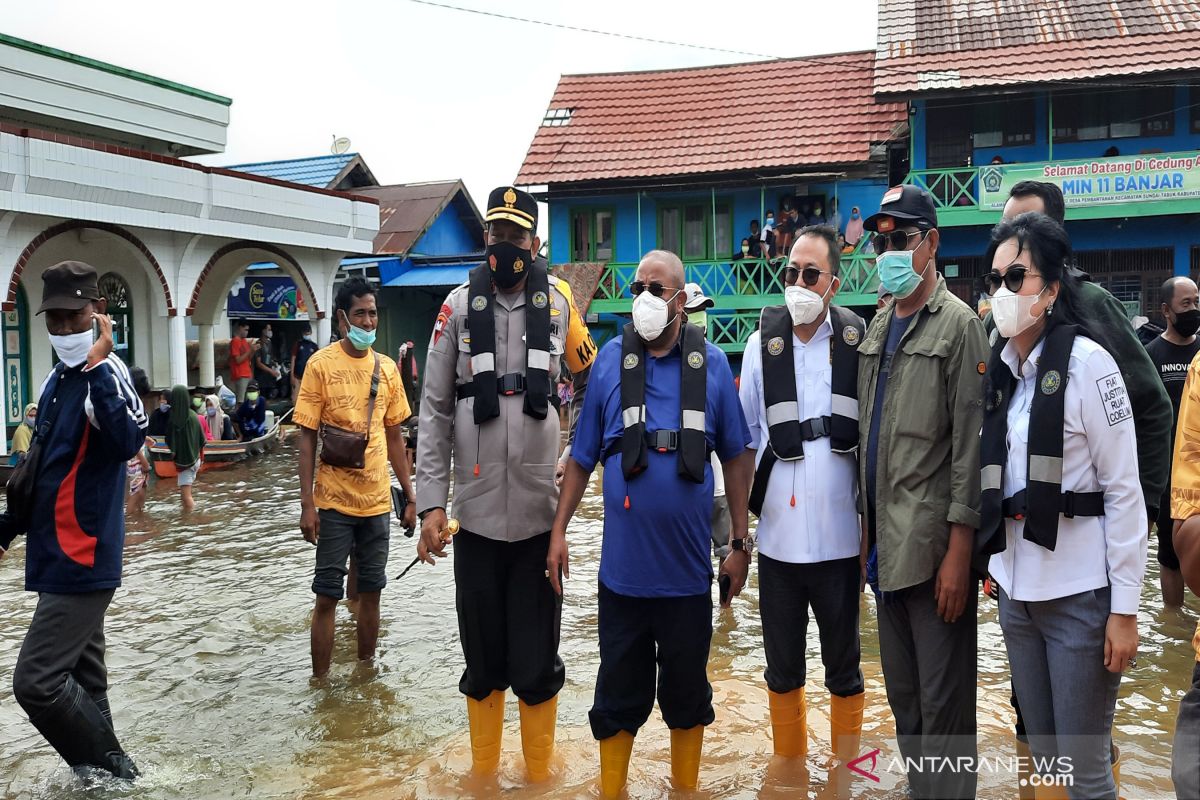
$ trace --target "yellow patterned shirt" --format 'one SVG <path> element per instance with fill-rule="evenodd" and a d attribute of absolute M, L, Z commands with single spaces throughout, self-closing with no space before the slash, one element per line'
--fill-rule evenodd
<path fill-rule="evenodd" d="M 350 516 L 363 517 L 390 513 L 392 509 L 385 428 L 400 424 L 412 415 L 395 362 L 385 356 L 380 356 L 380 380 L 363 469 L 340 468 L 319 461 L 313 501 L 318 509 L 331 509 Z M 322 349 L 312 356 L 306 367 L 294 413 L 295 424 L 315 430 L 323 424 L 355 432 L 366 432 L 369 391 L 374 365 L 373 350 L 360 359 L 347 355 L 339 342 Z"/>
<path fill-rule="evenodd" d="M 1200 355 L 1198 355 L 1189 368 L 1182 397 L 1177 426 L 1175 450 L 1173 454 L 1171 480 L 1171 517 L 1175 520 L 1186 520 L 1200 513 Z M 1200 624 L 1199 623 L 1192 643 L 1200 662 Z"/>

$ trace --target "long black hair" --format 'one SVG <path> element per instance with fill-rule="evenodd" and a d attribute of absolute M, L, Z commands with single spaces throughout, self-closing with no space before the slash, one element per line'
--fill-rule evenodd
<path fill-rule="evenodd" d="M 1008 220 L 1003 220 L 993 228 L 984 262 L 990 267 L 996 252 L 1003 243 L 1015 239 L 1019 252 L 1029 252 L 1031 261 L 1048 285 L 1054 283 L 1059 285 L 1058 296 L 1047 319 L 1043 335 L 1059 325 L 1070 324 L 1079 326 L 1079 333 L 1096 342 L 1110 353 L 1114 354 L 1109 333 L 1080 311 L 1081 281 L 1073 275 L 1070 266 L 1072 262 L 1072 247 L 1070 238 L 1063 226 L 1047 215 L 1037 212 L 1026 212 Z"/>

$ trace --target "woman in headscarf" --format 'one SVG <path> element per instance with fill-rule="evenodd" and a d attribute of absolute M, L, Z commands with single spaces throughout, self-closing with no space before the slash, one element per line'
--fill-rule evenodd
<path fill-rule="evenodd" d="M 177 471 L 177 484 L 180 489 L 182 505 L 185 511 L 191 511 L 195 505 L 192 493 L 192 488 L 201 463 L 201 455 L 206 439 L 199 417 L 192 408 L 188 388 L 177 384 L 171 391 L 171 405 L 166 437 Z"/>
<path fill-rule="evenodd" d="M 25 406 L 22 422 L 18 426 L 13 436 L 10 463 L 13 467 L 23 458 L 30 448 L 35 427 L 38 408 L 36 403 L 30 403 Z"/>
<path fill-rule="evenodd" d="M 215 394 L 206 396 L 205 401 L 205 412 L 212 441 L 234 440 L 238 438 L 233 428 L 232 422 L 222 409 L 219 397 Z"/>
<path fill-rule="evenodd" d="M 845 240 L 847 244 L 853 246 L 857 244 L 864 234 L 864 221 L 857 206 L 851 208 L 852 209 L 850 218 L 846 225 L 845 234 Z"/>

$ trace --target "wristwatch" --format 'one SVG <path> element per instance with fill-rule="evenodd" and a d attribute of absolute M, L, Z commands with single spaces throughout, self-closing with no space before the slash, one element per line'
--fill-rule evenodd
<path fill-rule="evenodd" d="M 736 551 L 741 551 L 746 553 L 748 557 L 752 555 L 754 548 L 755 541 L 749 534 L 745 537 L 741 538 L 736 538 L 731 540 L 731 550 Z"/>

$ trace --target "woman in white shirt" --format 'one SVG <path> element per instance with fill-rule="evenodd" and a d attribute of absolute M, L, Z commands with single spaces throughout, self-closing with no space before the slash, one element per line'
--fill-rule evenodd
<path fill-rule="evenodd" d="M 1112 721 L 1121 672 L 1133 663 L 1138 638 L 1136 618 L 1147 551 L 1146 520 L 1137 469 L 1137 450 L 1131 407 L 1118 367 L 1103 345 L 1103 338 L 1074 313 L 1075 279 L 1065 270 L 1072 253 L 1066 230 L 1043 214 L 1026 213 L 995 227 L 988 255 L 992 270 L 985 277 L 1000 338 L 995 345 L 985 379 L 985 418 L 981 440 L 983 500 L 980 549 L 991 556 L 989 569 L 1000 588 L 1000 617 L 1018 701 L 1038 769 L 1062 774 L 1070 798 L 1117 798 L 1110 758 Z"/>

